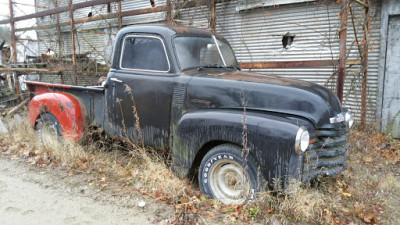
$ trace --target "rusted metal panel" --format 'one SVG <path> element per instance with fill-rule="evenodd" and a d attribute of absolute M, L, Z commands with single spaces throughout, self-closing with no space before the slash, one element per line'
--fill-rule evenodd
<path fill-rule="evenodd" d="M 314 61 L 296 61 L 276 62 L 262 62 L 246 63 L 242 63 L 241 62 L 240 67 L 244 69 L 258 69 L 279 68 L 298 68 L 317 67 L 334 66 L 338 64 L 338 60 L 316 60 Z"/>
<path fill-rule="evenodd" d="M 346 54 L 347 50 L 346 46 L 347 38 L 347 28 L 348 6 L 348 1 L 346 0 L 341 0 L 341 22 L 339 34 L 340 43 L 339 50 L 340 51 L 339 56 L 339 64 L 337 81 L 336 90 L 337 95 L 339 98 L 342 103 L 343 101 L 343 93 L 344 79 L 346 71 Z"/>

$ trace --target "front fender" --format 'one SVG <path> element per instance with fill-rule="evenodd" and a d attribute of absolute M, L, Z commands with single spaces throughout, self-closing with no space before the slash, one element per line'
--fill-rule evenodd
<path fill-rule="evenodd" d="M 64 136 L 76 141 L 79 140 L 83 133 L 85 124 L 85 119 L 87 115 L 87 111 L 85 106 L 79 101 L 77 97 L 70 94 L 59 92 L 52 92 L 50 93 L 45 93 L 34 96 L 31 100 L 29 104 L 29 115 L 30 123 L 34 126 L 36 125 L 36 121 L 41 114 L 46 113 L 51 113 L 57 118 L 60 123 L 63 135 Z"/>
<path fill-rule="evenodd" d="M 208 143 L 213 142 L 232 143 L 242 147 L 245 140 L 250 153 L 258 160 L 263 174 L 268 181 L 285 174 L 288 167 L 290 158 L 294 150 L 294 145 L 295 139 L 299 126 L 295 125 L 291 120 L 274 115 L 256 112 L 247 112 L 245 116 L 242 111 L 230 110 L 201 110 L 193 112 L 187 113 L 181 117 L 174 132 L 173 150 L 174 166 L 180 169 L 179 174 L 187 174 L 189 169 L 192 165 L 197 154 L 202 147 Z M 247 139 L 243 140 L 244 130 L 247 132 Z"/>

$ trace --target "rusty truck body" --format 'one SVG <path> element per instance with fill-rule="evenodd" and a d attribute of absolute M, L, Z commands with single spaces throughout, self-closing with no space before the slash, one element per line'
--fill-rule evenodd
<path fill-rule="evenodd" d="M 201 191 L 226 203 L 240 203 L 253 198 L 266 181 L 272 183 L 277 180 L 287 180 L 291 177 L 301 181 L 307 181 L 318 176 L 338 174 L 345 168 L 347 134 L 353 122 L 351 114 L 342 107 L 337 97 L 329 90 L 316 84 L 269 75 L 242 72 L 231 47 L 223 37 L 210 31 L 182 26 L 152 25 L 124 27 L 116 36 L 112 64 L 104 85 L 88 87 L 36 82 L 26 82 L 29 89 L 29 115 L 31 124 L 38 130 L 51 128 L 56 135 L 79 140 L 89 125 L 102 128 L 108 136 L 139 141 L 142 134 L 145 146 L 165 149 L 171 154 L 173 163 L 172 168 L 179 176 L 197 176 Z M 134 112 L 138 115 L 141 133 L 137 130 Z"/>

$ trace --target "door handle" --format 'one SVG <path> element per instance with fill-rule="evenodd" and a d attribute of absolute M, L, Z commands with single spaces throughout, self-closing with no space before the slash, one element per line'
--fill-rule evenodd
<path fill-rule="evenodd" d="M 124 82 L 116 78 L 110 78 L 110 80 L 116 82 L 122 83 Z"/>

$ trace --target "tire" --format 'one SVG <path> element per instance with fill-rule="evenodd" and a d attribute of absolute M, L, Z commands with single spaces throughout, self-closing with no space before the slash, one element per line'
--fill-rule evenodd
<path fill-rule="evenodd" d="M 61 126 L 58 120 L 53 114 L 49 113 L 44 113 L 46 114 L 41 115 L 39 119 L 38 118 L 37 129 L 38 135 L 40 140 L 42 144 L 46 145 L 50 145 L 54 143 L 54 141 L 59 142 L 61 141 L 62 133 L 62 131 Z"/>
<path fill-rule="evenodd" d="M 199 169 L 199 184 L 201 192 L 220 201 L 225 204 L 241 204 L 247 201 L 252 201 L 255 197 L 255 193 L 262 187 L 261 182 L 265 179 L 257 179 L 263 176 L 257 172 L 258 165 L 251 155 L 247 155 L 247 166 L 245 170 L 242 155 L 242 149 L 234 145 L 224 144 L 213 148 L 204 156 Z"/>

